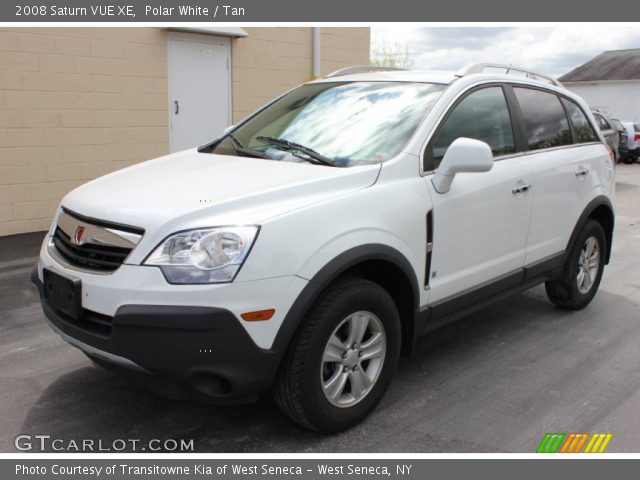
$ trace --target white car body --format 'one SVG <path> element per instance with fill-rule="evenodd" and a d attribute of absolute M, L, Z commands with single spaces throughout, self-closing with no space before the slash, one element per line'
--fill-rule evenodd
<path fill-rule="evenodd" d="M 597 141 L 497 157 L 492 169 L 484 173 L 458 173 L 447 193 L 437 193 L 432 182 L 434 171 L 423 171 L 421 156 L 433 133 L 457 100 L 476 87 L 497 84 L 531 86 L 560 94 L 580 106 L 593 126 L 595 122 L 585 101 L 560 86 L 500 73 L 477 73 L 460 77 L 447 73 L 393 71 L 340 76 L 339 81 L 435 82 L 448 85 L 401 152 L 386 162 L 347 168 L 328 168 L 306 163 L 293 163 L 201 153 L 196 148 L 145 162 L 97 179 L 72 191 L 64 198 L 40 252 L 36 281 L 43 283 L 43 268 L 82 282 L 82 308 L 111 318 L 125 305 L 221 307 L 230 311 L 260 351 L 276 350 L 278 336 L 289 313 L 310 283 L 318 282 L 327 266 L 364 246 L 377 246 L 399 257 L 416 299 L 406 309 L 418 316 L 480 286 L 516 276 L 525 284 L 541 266 L 564 254 L 579 223 L 588 208 L 606 205 L 611 211 L 614 185 L 612 160 L 599 132 Z M 168 283 L 159 268 L 142 263 L 167 236 L 183 230 L 227 225 L 258 225 L 260 230 L 247 258 L 232 283 L 177 285 Z M 120 268 L 106 275 L 71 267 L 56 252 L 51 242 L 63 208 L 82 216 L 145 229 L 141 239 Z M 125 366 L 140 366 L 138 361 L 116 352 L 107 352 L 55 327 L 70 342 L 96 357 Z M 274 316 L 268 321 L 244 322 L 242 313 L 274 308 Z M 433 211 L 431 232 L 424 226 L 429 213 Z M 511 192 L 520 186 L 528 186 L 520 193 Z M 336 82 L 335 77 L 317 82 Z"/>

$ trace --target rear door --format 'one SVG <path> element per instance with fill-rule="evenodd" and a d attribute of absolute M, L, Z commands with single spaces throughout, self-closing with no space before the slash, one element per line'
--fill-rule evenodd
<path fill-rule="evenodd" d="M 457 174 L 449 191 L 443 194 L 436 192 L 428 176 L 426 178 L 433 204 L 433 246 L 431 258 L 429 285 L 431 289 L 430 302 L 434 304 L 457 297 L 454 308 L 463 308 L 470 297 L 461 293 L 492 284 L 500 279 L 517 282 L 523 266 L 531 205 L 531 196 L 528 190 L 518 191 L 531 182 L 528 160 L 525 155 L 517 153 L 512 117 L 502 84 L 478 88 L 468 93 L 454 105 L 435 132 L 425 151 L 425 170 L 435 170 L 450 144 L 459 137 L 473 138 L 484 141 L 491 146 L 494 156 L 494 166 L 489 172 Z"/>
<path fill-rule="evenodd" d="M 599 140 L 593 127 L 581 107 L 569 99 L 561 98 L 553 92 L 541 89 L 514 86 L 513 90 L 522 116 L 526 136 L 527 154 L 533 173 L 532 192 L 533 203 L 525 264 L 530 265 L 555 258 L 565 250 L 572 232 L 581 214 L 593 195 L 596 185 L 602 181 L 600 163 L 608 157 L 607 149 Z"/>

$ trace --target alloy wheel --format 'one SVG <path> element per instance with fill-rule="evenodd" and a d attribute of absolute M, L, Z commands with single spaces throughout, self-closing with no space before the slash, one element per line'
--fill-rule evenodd
<path fill-rule="evenodd" d="M 577 281 L 577 286 L 580 293 L 585 294 L 589 292 L 593 286 L 597 276 L 600 266 L 600 246 L 596 237 L 590 235 L 586 240 L 581 250 L 578 262 Z"/>
<path fill-rule="evenodd" d="M 331 404 L 338 407 L 350 407 L 364 399 L 374 386 L 382 369 L 386 352 L 386 336 L 381 320 L 374 314 L 367 311 L 358 311 L 343 319 L 330 336 L 324 349 L 320 373 L 323 393 Z"/>

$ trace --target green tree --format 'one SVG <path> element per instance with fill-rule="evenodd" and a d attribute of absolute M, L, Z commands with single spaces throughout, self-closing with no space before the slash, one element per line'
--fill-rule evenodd
<path fill-rule="evenodd" d="M 399 42 L 395 42 L 391 43 L 384 40 L 373 44 L 371 49 L 370 60 L 371 65 L 394 68 L 400 68 L 407 69 L 412 67 L 413 61 L 408 47 L 406 44 Z"/>

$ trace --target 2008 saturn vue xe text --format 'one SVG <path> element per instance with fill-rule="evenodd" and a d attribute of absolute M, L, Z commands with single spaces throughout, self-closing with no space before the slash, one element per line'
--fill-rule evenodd
<path fill-rule="evenodd" d="M 594 297 L 610 254 L 613 228 L 614 163 L 587 105 L 553 79 L 516 69 L 480 64 L 452 73 L 348 69 L 291 90 L 205 146 L 145 162 L 91 181 L 68 194 L 62 201 L 41 250 L 33 280 L 40 289 L 43 308 L 53 330 L 100 365 L 131 375 L 163 394 L 225 403 L 250 401 L 269 391 L 287 416 L 312 429 L 329 432 L 348 428 L 363 419 L 375 406 L 388 387 L 401 353 L 410 355 L 417 339 L 435 328 L 509 294 L 545 282 L 549 299 L 561 308 L 583 309 Z"/>

